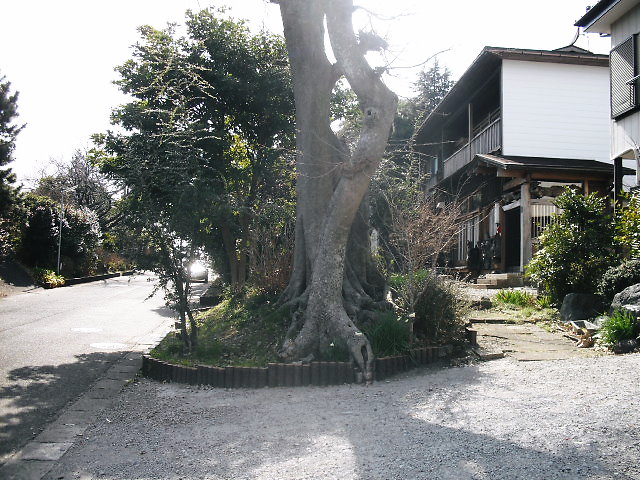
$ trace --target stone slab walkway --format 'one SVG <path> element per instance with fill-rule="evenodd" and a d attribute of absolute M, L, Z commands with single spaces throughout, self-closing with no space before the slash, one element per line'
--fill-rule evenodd
<path fill-rule="evenodd" d="M 534 324 L 497 323 L 491 322 L 472 323 L 473 329 L 477 331 L 478 353 L 480 357 L 487 360 L 504 356 L 512 357 L 519 361 L 561 360 L 579 357 L 583 358 L 604 355 L 604 353 L 590 348 L 577 348 L 576 343 L 559 332 L 549 332 Z"/>

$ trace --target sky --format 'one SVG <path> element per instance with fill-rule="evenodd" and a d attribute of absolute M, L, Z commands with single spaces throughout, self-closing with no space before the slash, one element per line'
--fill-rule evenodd
<path fill-rule="evenodd" d="M 18 137 L 13 162 L 9 165 L 18 176 L 18 182 L 28 186 L 53 159 L 59 161 L 70 160 L 74 150 L 91 148 L 90 135 L 110 129 L 109 116 L 113 108 L 128 101 L 112 82 L 118 78 L 114 68 L 131 57 L 131 47 L 139 38 L 137 27 L 144 24 L 163 29 L 168 22 L 183 24 L 185 10 L 227 5 L 233 17 L 247 19 L 254 32 L 264 28 L 277 33 L 283 33 L 278 7 L 267 0 L 120 0 L 98 1 L 76 0 L 0 0 L 3 22 L 0 31 L 0 76 L 11 82 L 11 91 L 19 91 L 17 122 L 27 124 Z M 485 46 L 540 49 L 552 49 L 566 46 L 572 42 L 577 30 L 573 25 L 596 0 L 538 0 L 534 2 L 507 0 L 354 0 L 355 4 L 376 14 L 375 18 L 361 9 L 353 18 L 357 25 L 369 25 L 388 40 L 389 50 L 383 59 L 372 58 L 372 62 L 383 62 L 391 67 L 384 80 L 400 96 L 412 96 L 412 84 L 420 69 L 430 67 L 431 63 L 418 66 L 437 53 L 440 64 L 450 69 L 453 79 L 459 78 Z M 597 53 L 609 53 L 609 39 L 590 34 L 580 36 L 576 44 Z"/>

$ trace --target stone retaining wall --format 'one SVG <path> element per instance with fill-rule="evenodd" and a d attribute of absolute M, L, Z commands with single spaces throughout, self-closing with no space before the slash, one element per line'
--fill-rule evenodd
<path fill-rule="evenodd" d="M 267 367 L 218 367 L 204 366 L 190 367 L 171 364 L 146 355 L 143 356 L 142 373 L 145 377 L 160 381 L 198 385 L 206 385 L 222 388 L 250 388 L 302 386 L 314 385 L 319 386 L 359 383 L 363 382 L 361 372 L 350 362 L 312 362 L 308 364 L 269 363 Z M 437 346 L 413 349 L 406 355 L 376 358 L 374 380 L 382 380 L 420 365 L 426 365 L 450 355 L 453 349 L 449 346 Z"/>

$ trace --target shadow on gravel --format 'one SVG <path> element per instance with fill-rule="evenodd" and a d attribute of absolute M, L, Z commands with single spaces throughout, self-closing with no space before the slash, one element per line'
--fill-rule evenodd
<path fill-rule="evenodd" d="M 417 370 L 401 378 L 366 386 L 354 385 L 334 387 L 283 388 L 253 390 L 198 389 L 181 385 L 163 385 L 145 380 L 133 386 L 109 414 L 110 420 L 96 424 L 81 447 L 68 453 L 45 479 L 97 478 L 103 477 L 115 480 L 138 479 L 232 479 L 291 480 L 337 478 L 342 480 L 397 479 L 479 480 L 484 479 L 637 479 L 637 465 L 631 473 L 613 459 L 605 459 L 598 446 L 577 445 L 574 440 L 549 431 L 556 419 L 529 432 L 532 423 L 526 421 L 527 407 L 513 403 L 523 392 L 511 392 L 475 365 L 461 368 Z M 483 386 L 504 401 L 505 425 L 522 411 L 522 424 L 509 429 L 520 438 L 505 438 L 466 413 L 458 397 Z M 633 439 L 620 432 L 608 430 L 602 425 L 582 425 L 603 436 L 603 443 L 614 443 L 621 448 L 634 448 Z M 556 420 L 568 427 L 581 420 L 570 410 Z M 500 416 L 502 412 L 495 405 L 490 414 Z M 625 458 L 637 458 L 631 450 Z M 547 443 L 545 434 L 554 433 Z"/>
<path fill-rule="evenodd" d="M 11 454 L 22 447 L 45 428 L 48 423 L 55 419 L 62 408 L 68 403 L 78 397 L 108 369 L 114 362 L 122 357 L 126 352 L 100 352 L 76 356 L 77 362 L 66 364 L 22 367 L 9 372 L 0 389 L 0 461 L 0 465 Z"/>

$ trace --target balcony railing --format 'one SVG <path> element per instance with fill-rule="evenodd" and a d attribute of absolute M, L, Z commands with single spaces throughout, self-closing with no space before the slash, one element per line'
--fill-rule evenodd
<path fill-rule="evenodd" d="M 475 154 L 492 152 L 500 148 L 502 143 L 501 132 L 501 119 L 499 118 L 491 123 L 477 134 L 471 141 L 471 149 L 468 143 L 458 150 L 444 161 L 443 177 L 447 178 L 461 168 L 469 163 Z"/>

